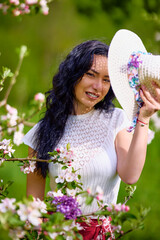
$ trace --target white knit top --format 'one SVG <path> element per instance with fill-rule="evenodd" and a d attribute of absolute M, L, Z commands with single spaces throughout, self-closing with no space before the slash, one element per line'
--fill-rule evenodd
<path fill-rule="evenodd" d="M 122 109 L 115 108 L 112 113 L 105 113 L 104 111 L 100 112 L 99 110 L 93 110 L 88 113 L 81 115 L 70 115 L 66 123 L 64 134 L 59 143 L 56 147 L 65 147 L 69 142 L 74 154 L 74 159 L 75 163 L 74 168 L 79 169 L 80 167 L 79 173 L 81 176 L 81 181 L 83 184 L 83 189 L 86 190 L 89 186 L 94 194 L 98 185 L 103 189 L 104 193 L 104 202 L 109 204 L 110 203 L 116 203 L 120 184 L 120 179 L 116 171 L 117 162 L 117 158 L 115 148 L 115 138 L 118 132 L 124 128 L 128 127 L 129 123 L 127 117 Z M 54 177 L 59 175 L 61 167 L 57 164 L 49 163 L 50 184 L 53 191 L 55 187 Z M 36 124 L 25 136 L 23 139 L 24 143 L 35 149 L 33 142 L 35 130 L 37 126 Z M 98 206 L 95 200 L 91 206 L 86 206 L 83 203 L 81 207 L 83 213 L 87 214 L 97 210 Z"/>

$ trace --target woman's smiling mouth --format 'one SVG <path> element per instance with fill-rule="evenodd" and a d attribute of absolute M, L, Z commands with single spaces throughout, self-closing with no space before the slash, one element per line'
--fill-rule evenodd
<path fill-rule="evenodd" d="M 86 92 L 86 94 L 89 98 L 94 99 L 98 99 L 99 98 L 99 94 L 97 94 L 90 92 Z"/>

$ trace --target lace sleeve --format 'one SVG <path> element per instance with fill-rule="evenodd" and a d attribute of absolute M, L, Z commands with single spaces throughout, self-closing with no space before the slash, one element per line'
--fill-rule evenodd
<path fill-rule="evenodd" d="M 126 128 L 127 129 L 130 123 L 130 122 L 127 117 L 124 111 L 125 110 L 119 109 L 118 109 L 117 113 L 116 126 L 115 135 L 117 135 L 117 133 Z"/>

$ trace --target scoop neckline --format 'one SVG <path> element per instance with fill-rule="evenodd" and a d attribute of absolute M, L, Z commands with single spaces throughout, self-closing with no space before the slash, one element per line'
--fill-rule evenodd
<path fill-rule="evenodd" d="M 74 115 L 70 115 L 68 116 L 72 119 L 85 119 L 92 115 L 95 110 L 96 109 L 92 109 L 92 110 L 84 114 Z"/>

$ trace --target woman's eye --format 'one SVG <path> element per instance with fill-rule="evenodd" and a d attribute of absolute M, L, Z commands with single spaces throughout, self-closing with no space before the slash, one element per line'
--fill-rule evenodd
<path fill-rule="evenodd" d="M 94 77 L 94 74 L 93 73 L 87 72 L 86 74 L 91 77 Z"/>
<path fill-rule="evenodd" d="M 106 82 L 110 83 L 110 80 L 108 79 L 103 79 L 104 82 Z"/>

